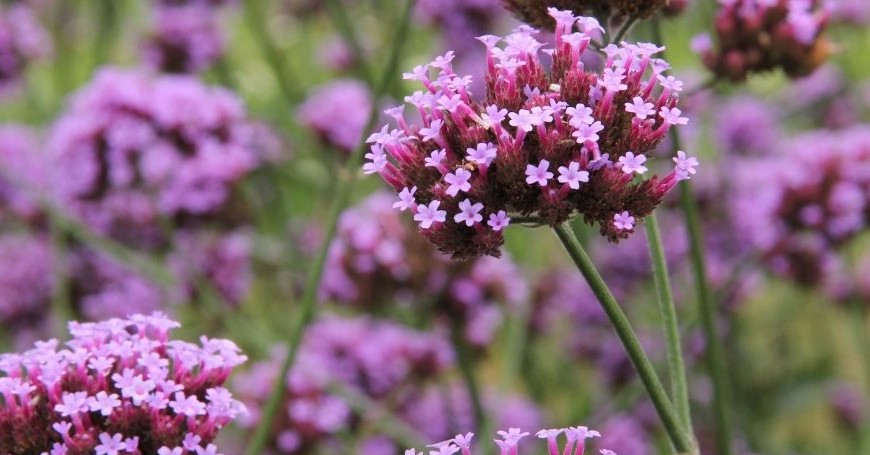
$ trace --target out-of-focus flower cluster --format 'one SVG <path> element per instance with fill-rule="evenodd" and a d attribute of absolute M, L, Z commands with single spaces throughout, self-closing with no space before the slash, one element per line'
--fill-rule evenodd
<path fill-rule="evenodd" d="M 222 58 L 225 52 L 225 42 L 218 18 L 219 8 L 233 2 L 229 1 L 187 0 L 154 0 L 153 15 L 153 29 L 143 44 L 143 61 L 148 68 L 167 73 L 196 73 L 209 68 Z"/>
<path fill-rule="evenodd" d="M 388 410 L 413 430 L 428 438 L 444 438 L 473 422 L 473 414 L 467 390 L 455 383 L 439 384 L 437 379 L 454 366 L 452 349 L 443 337 L 435 333 L 419 332 L 393 323 L 378 321 L 366 317 L 348 318 L 329 316 L 311 326 L 300 348 L 298 361 L 286 379 L 286 389 L 282 408 L 270 439 L 270 452 L 291 454 L 327 450 L 341 452 L 340 434 L 348 432 L 353 433 L 374 424 L 371 413 L 361 411 L 358 396 Z M 258 424 L 260 410 L 270 391 L 269 387 L 278 371 L 278 359 L 254 365 L 248 374 L 239 377 L 236 383 L 240 395 L 251 411 L 249 420 L 242 422 L 248 428 Z M 485 397 L 487 407 L 499 421 L 512 425 L 523 424 L 540 425 L 542 418 L 535 406 L 520 397 L 500 397 L 489 394 Z M 385 436 L 388 432 L 379 431 L 377 435 L 361 442 L 359 446 L 378 446 L 381 453 L 398 453 L 397 442 Z"/>
<path fill-rule="evenodd" d="M 693 39 L 692 48 L 700 54 L 705 65 L 718 77 L 734 81 L 743 81 L 751 73 L 767 71 L 780 68 L 791 77 L 805 76 L 822 64 L 830 52 L 830 44 L 822 34 L 828 22 L 828 14 L 821 0 L 719 0 L 720 8 L 716 16 L 714 38 L 707 34 L 699 35 Z"/>
<path fill-rule="evenodd" d="M 22 79 L 24 72 L 31 61 L 45 56 L 51 52 L 51 42 L 47 34 L 35 17 L 30 8 L 24 4 L 14 4 L 10 5 L 0 5 L 0 97 L 18 87 Z"/>
<path fill-rule="evenodd" d="M 367 319 L 346 319 L 334 317 L 324 319 L 312 325 L 305 335 L 296 365 L 286 379 L 286 389 L 282 409 L 275 424 L 270 446 L 277 453 L 310 453 L 318 448 L 337 443 L 338 432 L 349 431 L 361 424 L 362 415 L 334 388 L 342 387 L 371 399 L 402 403 L 412 400 L 430 378 L 446 370 L 452 362 L 452 352 L 449 345 L 437 336 L 414 331 L 395 324 Z M 271 391 L 270 386 L 276 378 L 279 363 L 278 358 L 252 366 L 251 372 L 238 378 L 236 385 L 240 395 L 250 409 L 250 418 L 242 424 L 247 427 L 257 426 L 259 419 L 259 411 Z"/>
<path fill-rule="evenodd" d="M 306 100 L 298 107 L 298 117 L 301 122 L 313 130 L 327 144 L 348 152 L 352 151 L 359 143 L 366 125 L 373 102 L 369 88 L 362 82 L 354 79 L 346 79 L 333 81 L 312 91 Z"/>
<path fill-rule="evenodd" d="M 801 134 L 783 143 L 779 153 L 753 161 L 743 163 L 743 168 L 736 174 L 741 177 L 733 204 L 732 218 L 753 246 L 761 252 L 774 271 L 805 285 L 835 285 L 842 265 L 836 251 L 867 226 L 870 204 L 867 195 L 870 189 L 870 131 L 863 126 L 837 131 L 819 131 Z"/>
<path fill-rule="evenodd" d="M 201 345 L 169 339 L 169 331 L 179 325 L 158 313 L 149 316 L 135 315 L 127 319 L 112 319 L 97 323 L 69 323 L 71 339 L 62 345 L 57 339 L 36 343 L 34 348 L 20 354 L 0 354 L 0 449 L 3 453 L 98 454 L 215 454 L 217 449 L 211 443 L 222 428 L 246 410 L 223 385 L 232 369 L 247 360 L 233 343 L 228 340 L 201 338 Z"/>
<path fill-rule="evenodd" d="M 173 247 L 169 261 L 186 287 L 200 279 L 210 280 L 227 301 L 236 302 L 243 297 L 248 277 L 246 243 L 236 239 L 240 234 L 236 229 L 247 222 L 248 216 L 238 204 L 234 187 L 262 163 L 266 152 L 263 129 L 247 120 L 242 101 L 226 90 L 208 87 L 187 76 L 166 76 L 154 78 L 135 72 L 106 69 L 100 72 L 92 83 L 77 93 L 67 111 L 52 128 L 48 145 L 54 172 L 64 174 L 57 177 L 56 197 L 67 212 L 95 231 L 127 246 L 149 252 L 163 252 Z M 105 271 L 105 265 L 91 265 Z"/>
<path fill-rule="evenodd" d="M 507 258 L 479 258 L 469 262 L 454 262 L 421 239 L 393 208 L 394 200 L 388 193 L 377 193 L 358 205 L 344 212 L 339 221 L 338 233 L 330 248 L 321 293 L 325 298 L 381 314 L 390 303 L 415 306 L 414 311 L 422 314 L 431 313 L 441 327 L 454 327 L 464 333 L 465 340 L 475 346 L 484 347 L 491 341 L 501 323 L 505 309 L 517 309 L 528 295 L 527 285 L 518 267 Z"/>
<path fill-rule="evenodd" d="M 486 36 L 480 38 L 487 47 L 486 96 L 482 102 L 473 100 L 468 89 L 471 79 L 453 73 L 451 52 L 405 74 L 405 78 L 419 81 L 426 89 L 405 98 L 421 117 L 422 127 L 405 121 L 402 106 L 389 111 L 400 127 L 391 131 L 388 125 L 368 139 L 372 145 L 364 172 L 377 173 L 399 193 L 398 209 L 411 211 L 424 236 L 441 250 L 457 259 L 498 254 L 511 215 L 534 216 L 547 224 L 556 225 L 579 213 L 588 224 L 598 223 L 601 234 L 613 241 L 628 237 L 637 222 L 650 213 L 674 185 L 696 173 L 697 160 L 681 152 L 673 160 L 677 165 L 664 177 L 642 177 L 649 172 L 646 153 L 653 151 L 672 126 L 688 124 L 677 105 L 683 82 L 664 74 L 669 64 L 652 56 L 664 49 L 650 43 L 611 45 L 603 50 L 607 55 L 603 72 L 588 71 L 580 58 L 601 29 L 596 20 L 553 9 L 549 10 L 557 25 L 552 71 L 548 73 L 538 58 L 543 44 L 534 38 L 535 30 L 524 26 L 505 38 Z M 431 68 L 438 69 L 438 77 L 430 79 Z M 582 31 L 572 33 L 576 24 Z"/>

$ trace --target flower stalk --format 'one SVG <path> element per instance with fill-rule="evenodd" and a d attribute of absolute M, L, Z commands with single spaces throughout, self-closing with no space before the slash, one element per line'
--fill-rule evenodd
<path fill-rule="evenodd" d="M 664 388 L 629 321 L 590 258 L 574 234 L 569 224 L 564 223 L 553 228 L 570 257 L 586 280 L 608 317 L 621 341 L 651 400 L 675 450 L 680 454 L 697 453 L 693 439 L 687 432 L 668 397 Z"/>
<path fill-rule="evenodd" d="M 323 242 L 309 270 L 305 289 L 301 302 L 301 311 L 296 323 L 287 340 L 287 353 L 281 365 L 277 379 L 262 412 L 262 419 L 246 450 L 246 455 L 258 455 L 262 453 L 269 436 L 272 424 L 277 414 L 284 390 L 284 384 L 281 378 L 285 378 L 295 362 L 305 329 L 314 318 L 316 312 L 317 294 L 323 274 L 323 269 L 330 243 L 336 232 L 338 219 L 341 212 L 348 203 L 362 161 L 365 144 L 362 140 L 346 163 L 346 172 L 341 173 L 335 197 L 325 223 L 325 233 Z M 389 58 L 378 86 L 375 87 L 373 99 L 377 100 L 384 94 L 397 70 L 402 48 L 406 41 L 410 20 L 410 15 L 416 0 L 408 0 L 397 30 Z M 367 124 L 363 131 L 370 131 L 378 120 L 378 104 L 373 101 Z"/>
<path fill-rule="evenodd" d="M 668 375 L 671 386 L 672 399 L 678 415 L 684 428 L 691 432 L 692 428 L 687 380 L 682 353 L 679 326 L 667 266 L 659 225 L 655 212 L 647 218 L 646 227 L 648 243 L 652 261 L 653 274 L 657 298 L 666 339 L 667 351 Z"/>

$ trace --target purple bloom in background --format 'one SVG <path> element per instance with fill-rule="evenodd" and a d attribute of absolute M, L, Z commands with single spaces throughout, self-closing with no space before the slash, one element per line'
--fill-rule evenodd
<path fill-rule="evenodd" d="M 16 346 L 22 346 L 35 341 L 36 337 L 45 332 L 52 321 L 49 311 L 54 288 L 53 257 L 49 240 L 43 236 L 26 234 L 8 233 L 0 235 L 0 322 L 5 332 L 13 336 Z"/>
<path fill-rule="evenodd" d="M 645 427 L 643 421 L 634 416 L 627 414 L 620 414 L 610 418 L 601 425 L 601 437 L 598 445 L 602 447 L 606 447 L 618 454 L 645 455 L 651 455 L 656 453 L 652 439 L 652 436 Z"/>
<path fill-rule="evenodd" d="M 148 316 L 135 314 L 128 319 L 112 319 L 97 323 L 69 323 L 71 339 L 62 346 L 58 340 L 37 342 L 34 348 L 19 354 L 0 354 L 0 392 L 5 397 L 0 406 L 0 453 L 117 453 L 121 450 L 142 453 L 164 453 L 185 444 L 185 453 L 207 453 L 209 444 L 226 424 L 245 412 L 245 408 L 223 386 L 233 368 L 247 360 L 230 340 L 200 338 L 200 345 L 169 339 L 169 331 L 180 325 L 158 313 Z"/>
<path fill-rule="evenodd" d="M 176 233 L 174 249 L 169 258 L 170 267 L 180 282 L 182 295 L 176 298 L 181 301 L 195 300 L 196 295 L 204 291 L 201 287 L 207 283 L 227 302 L 234 305 L 240 303 L 248 293 L 253 278 L 250 266 L 251 246 L 250 232 L 238 231 L 224 233 L 203 230 L 197 231 L 189 230 Z"/>
<path fill-rule="evenodd" d="M 762 255 L 773 272 L 804 285 L 828 285 L 841 274 L 842 265 L 835 249 L 845 244 L 866 228 L 870 209 L 870 129 L 860 126 L 844 130 L 808 132 L 797 136 L 782 144 L 779 153 L 768 157 L 745 161 L 736 166 L 735 198 L 731 205 L 733 219 L 742 236 Z"/>
<path fill-rule="evenodd" d="M 306 101 L 301 104 L 297 113 L 301 123 L 312 129 L 326 143 L 347 152 L 352 151 L 359 143 L 372 106 L 371 94 L 367 86 L 361 81 L 350 79 L 340 79 L 314 89 Z"/>
<path fill-rule="evenodd" d="M 225 46 L 216 11 L 207 5 L 193 4 L 186 6 L 157 6 L 154 10 L 153 28 L 143 47 L 143 58 L 145 66 L 154 70 L 169 73 L 196 73 L 207 69 L 223 56 Z"/>
<path fill-rule="evenodd" d="M 395 203 L 406 204 L 387 193 L 376 193 L 356 206 L 346 210 L 339 219 L 337 235 L 330 247 L 321 292 L 322 299 L 335 301 L 371 310 L 387 308 L 391 303 L 414 307 L 416 311 L 425 311 L 420 302 L 431 302 L 427 306 L 434 314 L 439 325 L 457 324 L 471 344 L 481 347 L 488 345 L 501 323 L 505 309 L 515 308 L 523 303 L 528 293 L 527 284 L 516 264 L 506 258 L 479 258 L 465 263 L 453 262 L 420 238 L 393 207 Z M 405 196 L 414 199 L 409 191 Z"/>
<path fill-rule="evenodd" d="M 830 12 L 832 21 L 856 25 L 867 25 L 870 21 L 870 3 L 863 0 L 828 0 L 828 8 Z"/>
<path fill-rule="evenodd" d="M 437 384 L 429 386 L 417 397 L 401 410 L 400 414 L 403 420 L 416 429 L 429 440 L 442 440 L 462 432 L 479 430 L 474 425 L 474 416 L 472 403 L 465 386 L 455 381 L 448 384 Z M 500 396 L 494 390 L 483 390 L 483 404 L 488 414 L 493 420 L 497 427 L 511 427 L 534 428 L 542 426 L 545 422 L 541 410 L 529 400 L 517 395 Z"/>
<path fill-rule="evenodd" d="M 37 224 L 42 216 L 42 211 L 39 207 L 39 198 L 45 196 L 46 178 L 45 157 L 39 144 L 32 131 L 24 127 L 15 125 L 0 126 L 0 222 L 7 221 L 11 218 L 31 224 Z"/>
<path fill-rule="evenodd" d="M 114 317 L 126 317 L 132 314 L 155 311 L 164 308 L 167 299 L 166 292 L 157 284 L 142 276 L 134 270 L 108 255 L 86 247 L 79 247 L 70 252 L 70 290 L 73 302 L 78 312 L 90 320 L 99 320 Z"/>
<path fill-rule="evenodd" d="M 421 0 L 416 3 L 415 18 L 422 23 L 436 25 L 444 38 L 446 47 L 455 50 L 461 54 L 465 53 L 466 49 L 473 47 L 475 43 L 474 38 L 491 31 L 493 23 L 505 14 L 500 0 Z"/>
<path fill-rule="evenodd" d="M 829 14 L 822 0 L 793 1 L 787 0 L 720 0 L 714 24 L 714 39 L 705 34 L 693 39 L 692 47 L 701 57 L 703 62 L 716 76 L 736 82 L 744 81 L 750 73 L 763 72 L 781 68 L 790 77 L 794 78 L 808 75 L 824 62 L 830 52 L 830 44 L 822 33 L 828 24 Z"/>
<path fill-rule="evenodd" d="M 358 411 L 340 394 L 333 391 L 336 386 L 361 395 L 391 409 L 399 409 L 417 400 L 422 387 L 453 365 L 452 350 L 444 338 L 434 334 L 419 332 L 388 322 L 380 322 L 366 318 L 347 319 L 336 317 L 326 317 L 313 325 L 306 331 L 297 362 L 287 378 L 282 412 L 278 414 L 269 446 L 272 453 L 314 453 L 325 447 L 340 444 L 340 435 L 355 431 L 366 425 L 366 419 L 374 417 Z M 242 426 L 249 428 L 258 424 L 261 407 L 268 396 L 278 370 L 280 355 L 272 360 L 256 364 L 249 373 L 238 378 L 236 389 L 251 411 L 250 418 L 243 421 Z"/>
<path fill-rule="evenodd" d="M 141 73 L 104 68 L 93 81 L 74 96 L 69 107 L 52 128 L 48 145 L 57 172 L 63 172 L 56 189 L 59 200 L 74 214 L 95 229 L 121 240 L 136 243 L 135 235 L 142 232 L 146 245 L 160 216 L 187 218 L 219 216 L 226 209 L 232 194 L 232 186 L 243 179 L 261 163 L 263 156 L 256 127 L 248 121 L 241 100 L 229 91 L 206 86 L 195 79 L 184 76 L 167 76 L 151 78 Z"/>
<path fill-rule="evenodd" d="M 0 96 L 7 94 L 18 87 L 30 61 L 45 56 L 51 52 L 51 42 L 47 34 L 28 7 L 22 4 L 15 4 L 8 6 L 0 6 Z"/>
<path fill-rule="evenodd" d="M 774 107 L 758 98 L 750 96 L 733 97 L 716 110 L 715 128 L 717 143 L 721 152 L 731 155 L 762 155 L 771 153 L 781 135 L 779 123 L 779 116 Z"/>

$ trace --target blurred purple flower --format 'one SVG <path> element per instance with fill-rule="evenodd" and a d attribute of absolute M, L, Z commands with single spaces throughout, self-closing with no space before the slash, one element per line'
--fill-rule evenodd
<path fill-rule="evenodd" d="M 48 35 L 36 19 L 29 7 L 23 4 L 15 4 L 8 6 L 0 5 L 0 97 L 18 88 L 28 64 L 33 60 L 45 56 L 51 52 L 51 42 Z"/>
<path fill-rule="evenodd" d="M 351 79 L 340 79 L 314 89 L 306 101 L 301 104 L 298 110 L 298 115 L 300 122 L 315 131 L 322 140 L 328 144 L 348 152 L 352 151 L 359 143 L 371 109 L 372 103 L 371 94 L 368 88 L 363 82 Z"/>
<path fill-rule="evenodd" d="M 143 46 L 143 59 L 146 67 L 158 71 L 169 73 L 196 73 L 207 69 L 223 56 L 225 44 L 218 22 L 215 11 L 208 6 L 196 4 L 182 7 L 156 7 L 153 13 L 154 27 Z"/>

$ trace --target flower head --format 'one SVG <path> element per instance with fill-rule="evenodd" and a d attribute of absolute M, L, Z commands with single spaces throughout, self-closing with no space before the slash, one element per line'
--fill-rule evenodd
<path fill-rule="evenodd" d="M 0 452 L 53 453 L 82 453 L 115 454 L 131 452 L 158 453 L 157 441 L 174 446 L 193 436 L 204 442 L 212 441 L 221 427 L 246 408 L 224 389 L 216 393 L 232 369 L 247 360 L 229 340 L 202 340 L 202 346 L 169 339 L 169 331 L 179 325 L 158 313 L 150 315 L 135 314 L 127 319 L 112 319 L 97 323 L 69 323 L 71 338 L 60 351 L 56 340 L 38 343 L 33 349 L 19 354 L 1 354 L 0 361 L 5 372 L 0 379 L 0 389 L 12 382 L 18 390 L 15 400 L 9 400 L 9 390 L 2 391 L 7 398 L 0 406 L 0 426 L 7 429 L 13 423 L 29 430 L 0 436 Z M 167 395 L 175 390 L 175 406 L 155 406 L 158 396 Z M 159 359 L 165 360 L 166 370 L 149 369 L 148 365 Z M 103 374 L 88 374 L 88 365 L 104 365 Z M 62 389 L 69 384 L 77 384 L 86 391 L 69 392 Z M 184 415 L 183 432 L 177 429 L 178 415 Z M 142 403 L 151 403 L 149 412 L 142 412 Z M 217 412 L 215 406 L 219 402 L 221 408 L 232 412 Z M 74 435 L 91 434 L 92 438 L 70 437 Z M 112 422 L 127 422 L 126 426 L 116 426 Z M 204 404 L 196 396 L 207 397 Z M 15 376 L 6 376 L 14 370 Z"/>
<path fill-rule="evenodd" d="M 505 37 L 481 36 L 487 52 L 486 103 L 480 103 L 462 88 L 466 85 L 449 83 L 457 78 L 449 58 L 444 57 L 429 66 L 439 70 L 439 75 L 416 76 L 426 89 L 407 99 L 421 115 L 419 127 L 398 123 L 404 139 L 385 146 L 386 164 L 379 154 L 372 154 L 365 170 L 375 169 L 397 192 L 416 186 L 415 198 L 423 209 L 416 214 L 424 236 L 445 252 L 459 258 L 499 254 L 505 222 L 511 215 L 536 216 L 553 226 L 579 214 L 589 223 L 597 223 L 603 235 L 614 242 L 627 237 L 632 231 L 613 226 L 614 216 L 626 210 L 639 219 L 651 213 L 677 181 L 677 175 L 661 178 L 650 175 L 645 164 L 671 127 L 688 123 L 678 106 L 682 82 L 664 73 L 669 65 L 653 56 L 664 48 L 648 43 L 610 45 L 601 72 L 592 71 L 580 60 L 592 39 L 596 39 L 601 27 L 595 19 L 578 17 L 571 12 L 549 9 L 549 20 L 556 23 L 555 48 L 543 50 L 532 28 L 524 25 Z M 474 232 L 464 227 L 471 219 L 466 204 L 459 205 L 466 198 L 482 205 L 479 215 L 488 223 L 474 222 Z M 446 216 L 462 222 L 435 225 L 428 206 L 434 201 Z M 540 57 L 544 51 L 552 56 L 553 66 L 543 64 Z M 372 136 L 382 144 L 389 127 Z M 678 177 L 690 175 L 689 165 Z M 626 178 L 626 173 L 644 177 Z"/>

